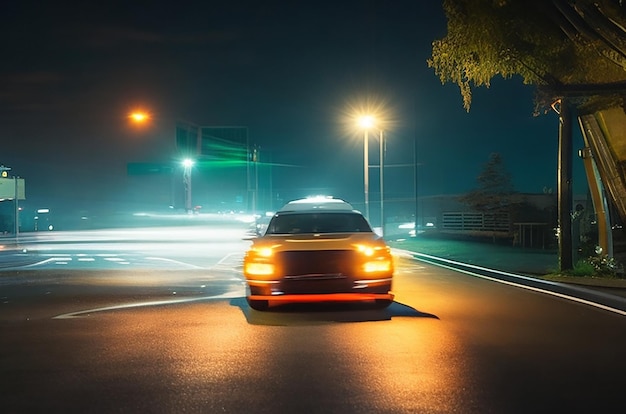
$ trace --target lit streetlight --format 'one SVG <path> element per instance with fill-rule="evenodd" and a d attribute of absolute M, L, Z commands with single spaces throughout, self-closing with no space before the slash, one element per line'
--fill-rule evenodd
<path fill-rule="evenodd" d="M 149 114 L 145 112 L 141 111 L 134 111 L 128 115 L 128 118 L 133 122 L 137 124 L 142 124 L 147 122 L 150 118 Z"/>
<path fill-rule="evenodd" d="M 191 179 L 192 177 L 191 170 L 195 162 L 191 159 L 185 159 L 182 164 L 183 166 L 183 180 L 185 195 L 185 208 L 188 214 L 192 214 L 192 183 Z"/>

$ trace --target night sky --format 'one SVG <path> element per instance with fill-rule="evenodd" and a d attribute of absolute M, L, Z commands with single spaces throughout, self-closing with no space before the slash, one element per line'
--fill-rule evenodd
<path fill-rule="evenodd" d="M 175 122 L 182 119 L 206 126 L 248 126 L 250 142 L 260 147 L 263 158 L 273 161 L 271 189 L 286 199 L 324 191 L 358 203 L 363 199 L 363 134 L 348 122 L 354 109 L 376 108 L 384 113 L 387 148 L 385 189 L 389 199 L 413 197 L 416 163 L 418 195 L 459 194 L 476 187 L 476 178 L 493 151 L 501 153 L 518 191 L 540 193 L 545 188 L 556 189 L 558 119 L 555 113 L 533 118 L 533 90 L 518 79 L 495 80 L 490 89 L 475 90 L 471 112 L 466 114 L 456 85 L 442 85 L 426 61 L 430 57 L 432 41 L 446 35 L 446 21 L 439 1 L 305 1 L 233 1 L 121 2 L 4 2 L 0 9 L 1 56 L 0 111 L 1 163 L 12 168 L 12 173 L 26 179 L 27 204 L 82 206 L 120 204 L 137 199 L 138 177 L 127 177 L 127 163 L 175 161 Z M 151 123 L 142 128 L 129 124 L 127 114 L 137 107 L 151 112 Z M 586 191 L 577 158 L 574 192 Z M 377 140 L 370 140 L 371 164 L 377 164 Z M 372 170 L 371 181 L 377 181 L 377 170 Z"/>

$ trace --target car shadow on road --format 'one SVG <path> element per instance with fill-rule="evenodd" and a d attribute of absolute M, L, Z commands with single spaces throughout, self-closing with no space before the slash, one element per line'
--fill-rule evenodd
<path fill-rule="evenodd" d="M 332 323 L 353 322 L 389 321 L 396 317 L 413 317 L 439 319 L 436 315 L 423 312 L 398 302 L 394 302 L 385 309 L 375 308 L 371 303 L 289 303 L 272 306 L 266 311 L 258 311 L 251 309 L 244 298 L 235 298 L 230 301 L 230 305 L 239 307 L 249 323 L 255 325 L 283 326 L 298 325 L 310 325 Z"/>

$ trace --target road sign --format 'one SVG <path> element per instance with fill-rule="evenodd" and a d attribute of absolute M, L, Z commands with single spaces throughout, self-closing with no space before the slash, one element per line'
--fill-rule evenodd
<path fill-rule="evenodd" d="M 200 154 L 213 160 L 247 162 L 248 160 L 248 128 L 235 126 L 201 127 Z"/>
<path fill-rule="evenodd" d="M 22 178 L 0 178 L 0 199 L 14 199 L 17 191 L 17 196 L 18 200 L 25 200 L 25 180 Z M 16 187 L 16 179 L 17 181 L 17 190 Z"/>
<path fill-rule="evenodd" d="M 195 156 L 199 153 L 200 129 L 197 125 L 186 121 L 178 121 L 176 124 L 176 137 L 175 135 L 177 149 L 181 155 L 189 157 Z"/>

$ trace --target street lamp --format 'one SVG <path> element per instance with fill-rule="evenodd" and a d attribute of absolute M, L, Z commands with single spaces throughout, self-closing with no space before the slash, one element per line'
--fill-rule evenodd
<path fill-rule="evenodd" d="M 192 184 L 191 177 L 192 179 L 191 171 L 193 164 L 194 166 L 194 161 L 191 159 L 184 159 L 182 165 L 183 163 L 183 180 L 185 195 L 185 208 L 188 214 L 192 213 Z"/>
<path fill-rule="evenodd" d="M 384 179 L 383 175 L 384 171 L 384 154 L 385 150 L 384 145 L 384 133 L 382 129 L 379 130 L 380 136 L 379 140 L 380 144 L 379 157 L 379 168 L 380 190 L 380 215 L 381 231 L 381 235 L 384 235 Z"/>
<path fill-rule="evenodd" d="M 367 115 L 365 116 L 361 116 L 358 121 L 358 125 L 364 130 L 364 191 L 365 213 L 366 218 L 369 220 L 369 170 L 368 137 L 368 133 L 369 129 L 373 127 L 374 123 L 374 117 Z"/>
<path fill-rule="evenodd" d="M 129 119 L 133 122 L 137 124 L 142 124 L 148 121 L 150 118 L 149 114 L 145 112 L 141 111 L 134 111 L 128 115 Z"/>
<path fill-rule="evenodd" d="M 368 115 L 364 116 L 361 116 L 358 121 L 359 126 L 364 129 L 364 188 L 366 217 L 369 219 L 369 175 L 368 171 L 369 167 L 368 140 L 368 131 L 375 126 L 376 122 L 375 117 Z M 381 235 L 384 234 L 384 175 L 383 171 L 384 167 L 384 133 L 383 129 L 379 129 L 379 142 L 380 146 L 379 153 L 379 169 L 380 191 L 380 221 Z"/>

